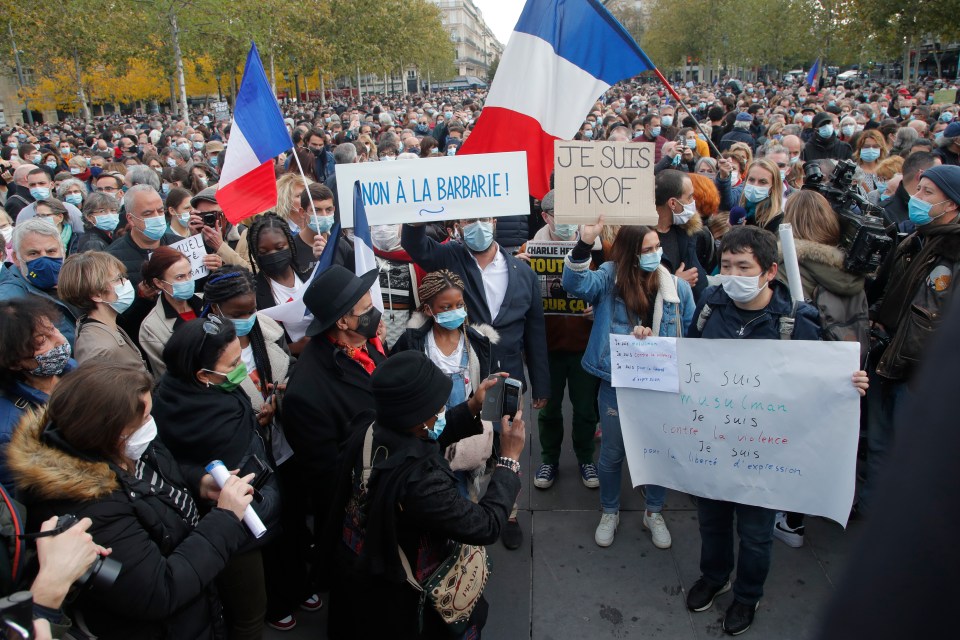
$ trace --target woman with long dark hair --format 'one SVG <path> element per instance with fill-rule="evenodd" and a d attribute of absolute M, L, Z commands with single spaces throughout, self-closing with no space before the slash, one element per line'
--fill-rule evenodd
<path fill-rule="evenodd" d="M 670 337 L 683 337 L 692 319 L 695 307 L 692 291 L 687 282 L 672 275 L 661 264 L 662 250 L 657 230 L 644 226 L 622 226 L 612 246 L 612 259 L 595 271 L 589 269 L 592 246 L 603 230 L 602 217 L 597 225 L 582 225 L 578 244 L 565 259 L 562 284 L 569 293 L 590 303 L 594 308 L 594 324 L 582 363 L 585 370 L 601 379 L 598 401 L 600 411 L 602 439 L 598 466 L 602 515 L 594 540 L 601 547 L 612 545 L 619 520 L 621 476 L 625 454 L 616 393 L 611 384 L 610 334 Z M 651 531 L 654 545 L 662 549 L 670 548 L 673 541 L 661 514 L 666 491 L 663 486 L 647 485 L 643 526 Z"/>

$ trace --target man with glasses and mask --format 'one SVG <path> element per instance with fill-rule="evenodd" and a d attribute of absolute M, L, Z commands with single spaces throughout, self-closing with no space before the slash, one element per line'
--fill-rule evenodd
<path fill-rule="evenodd" d="M 356 426 L 364 428 L 370 424 L 354 425 L 353 421 L 361 412 L 374 406 L 370 383 L 371 374 L 386 358 L 377 335 L 380 324 L 380 312 L 373 304 L 370 288 L 378 278 L 375 269 L 359 277 L 340 265 L 334 265 L 313 279 L 302 299 L 314 319 L 305 332 L 309 338 L 288 381 L 282 405 L 285 433 L 296 454 L 292 460 L 301 486 L 312 492 L 315 522 L 321 523 L 325 520 L 335 486 L 338 454 Z"/>

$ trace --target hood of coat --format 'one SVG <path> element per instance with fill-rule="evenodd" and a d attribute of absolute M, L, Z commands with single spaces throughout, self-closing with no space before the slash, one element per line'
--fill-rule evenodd
<path fill-rule="evenodd" d="M 817 243 L 805 240 L 797 239 L 795 243 L 805 290 L 810 289 L 807 293 L 811 293 L 816 286 L 821 286 L 835 294 L 845 296 L 853 295 L 864 290 L 865 285 L 863 276 L 851 273 L 843 269 L 845 255 L 843 251 L 837 247 Z M 781 282 L 787 282 L 785 270 L 777 274 Z"/>
<path fill-rule="evenodd" d="M 40 434 L 44 425 L 42 412 L 33 410 L 25 413 L 13 435 L 7 449 L 7 461 L 19 491 L 23 491 L 40 500 L 72 500 L 83 501 L 96 500 L 120 489 L 119 481 L 108 463 L 102 461 L 86 460 L 73 455 L 44 441 Z"/>
<path fill-rule="evenodd" d="M 467 325 L 468 329 L 472 329 L 484 337 L 488 339 L 491 344 L 495 345 L 499 343 L 500 335 L 496 329 L 489 325 L 481 323 Z M 408 329 L 422 330 L 426 331 L 428 323 L 432 323 L 433 319 L 420 311 L 414 311 L 411 315 L 406 325 Z"/>

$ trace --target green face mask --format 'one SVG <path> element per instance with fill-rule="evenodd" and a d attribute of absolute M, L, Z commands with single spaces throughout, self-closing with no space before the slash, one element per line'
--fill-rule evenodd
<path fill-rule="evenodd" d="M 248 372 L 245 363 L 241 362 L 238 366 L 229 372 L 225 373 L 213 370 L 205 370 L 211 373 L 215 373 L 226 377 L 226 381 L 215 385 L 215 386 L 224 391 L 229 392 L 237 388 L 247 376 Z"/>

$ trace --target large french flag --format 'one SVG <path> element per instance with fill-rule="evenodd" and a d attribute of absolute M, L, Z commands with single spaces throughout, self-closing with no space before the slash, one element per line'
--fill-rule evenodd
<path fill-rule="evenodd" d="M 216 196 L 227 219 L 234 223 L 276 207 L 277 201 L 276 179 L 273 158 L 293 146 L 277 102 L 270 89 L 256 46 L 252 43 L 247 59 L 241 84 L 236 99 L 228 146 Z"/>
<path fill-rule="evenodd" d="M 354 184 L 354 239 L 355 273 L 358 277 L 370 271 L 379 268 L 374 254 L 369 225 L 367 221 L 359 179 Z M 379 280 L 376 280 L 370 290 L 374 305 L 383 313 L 384 308 Z"/>
<path fill-rule="evenodd" d="M 645 71 L 654 69 L 654 65 L 620 23 L 596 0 L 528 0 L 503 55 L 479 120 L 458 154 L 515 151 L 526 151 L 530 194 L 540 199 L 549 189 L 549 176 L 553 168 L 554 140 L 573 138 L 597 99 L 616 83 Z"/>

